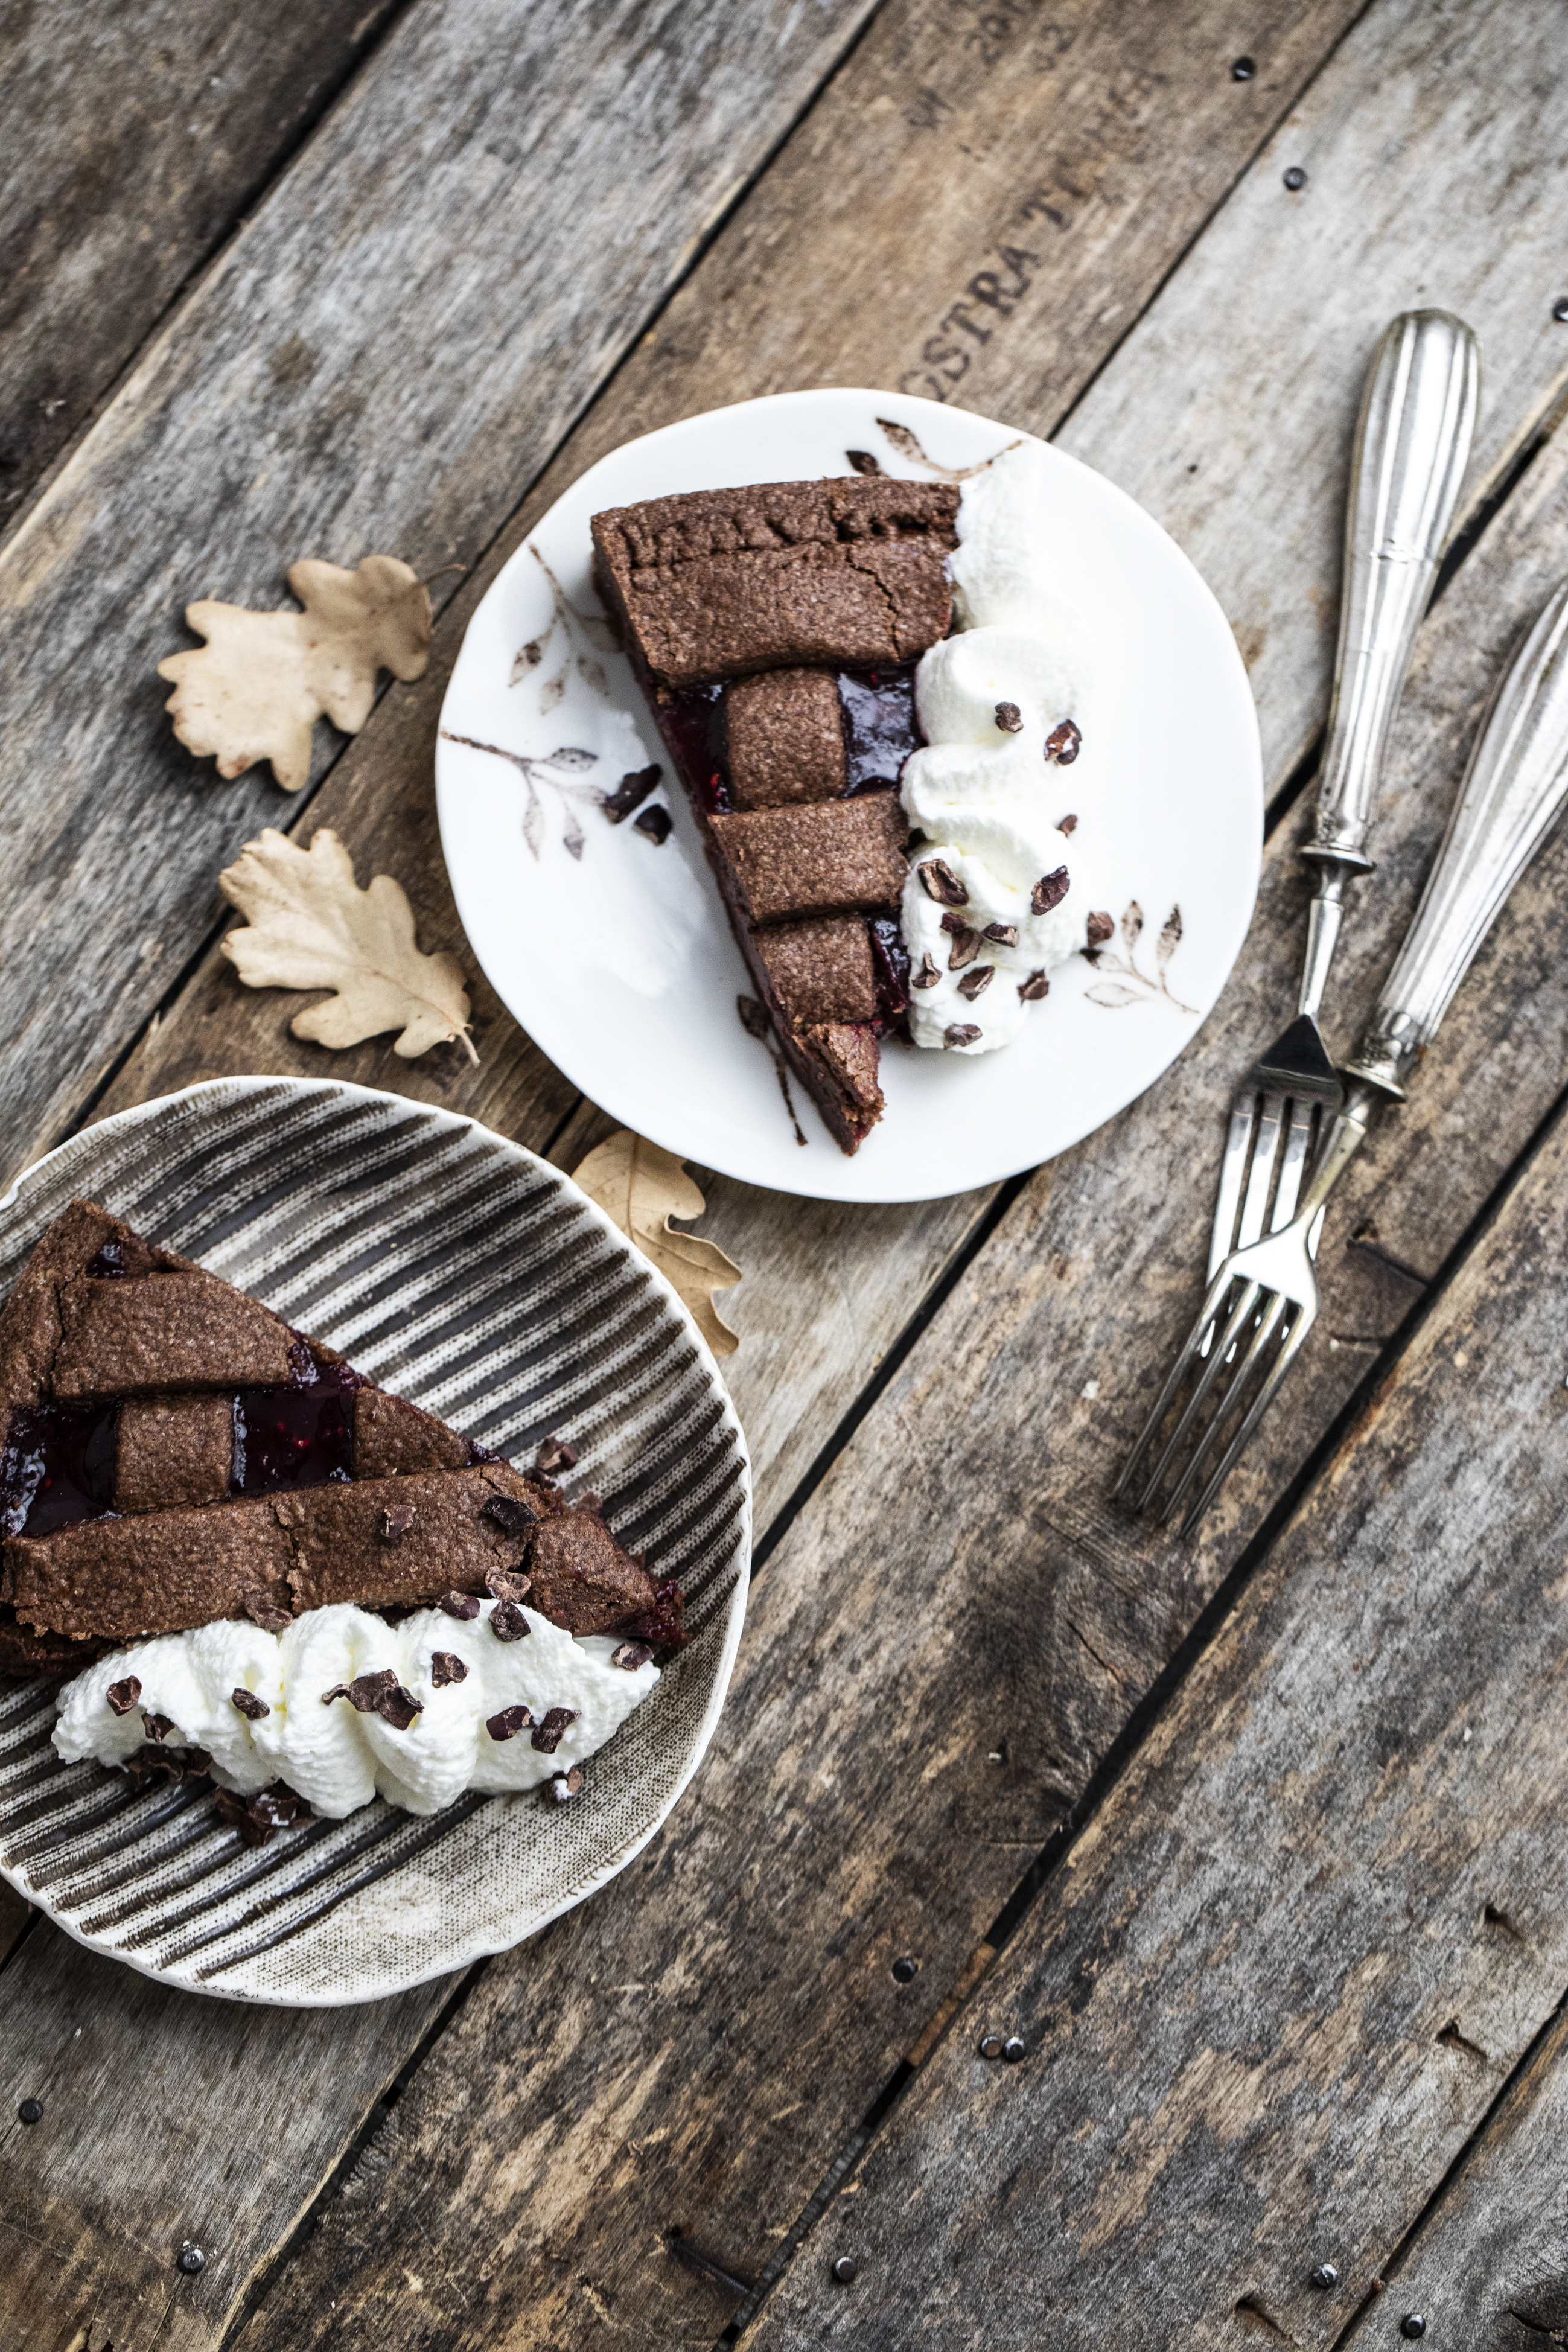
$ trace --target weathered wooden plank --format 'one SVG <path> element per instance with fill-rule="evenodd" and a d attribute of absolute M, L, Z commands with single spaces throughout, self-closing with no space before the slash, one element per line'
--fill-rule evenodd
<path fill-rule="evenodd" d="M 1560 2015 L 1464 2159 L 1460 2173 L 1386 2272 L 1384 2291 L 1345 2339 L 1358 2352 L 1373 2342 L 1387 2342 L 1391 2319 L 1413 2312 L 1427 2319 L 1427 2336 L 1435 2345 L 1465 2345 L 1476 2352 L 1546 2352 L 1568 2333 L 1568 2182 L 1563 2154 L 1568 2147 L 1568 2021 Z"/>
<path fill-rule="evenodd" d="M 805 2248 L 752 2338 L 758 2346 L 900 2345 L 915 2336 L 996 2346 L 1141 2344 L 1231 2345 L 1246 2311 L 1303 2347 L 1331 2344 L 1568 1987 L 1568 1923 L 1561 1901 L 1561 1812 L 1568 1787 L 1568 1402 L 1562 1372 L 1568 1336 L 1568 1118 L 1562 1118 L 1401 1361 L 1369 1401 L 1268 1561 L 882 2135 L 832 2236 L 852 2233 L 863 2273 L 852 2297 L 835 2288 L 821 2237 Z M 1022 2064 L 986 2063 L 976 2044 L 987 2031 L 1024 2039 Z M 1343 2283 L 1331 2299 L 1308 2283 L 1325 2259 Z"/>
<path fill-rule="evenodd" d="M 6 63 L 0 93 L 0 405 L 6 421 L 0 456 L 0 527 L 13 524 L 47 467 L 82 425 L 193 273 L 204 264 L 394 15 L 398 0 L 327 0 L 306 10 L 279 5 L 238 11 L 210 1 L 150 0 L 113 12 L 83 9 L 65 0 L 7 6 L 0 22 Z"/>
<path fill-rule="evenodd" d="M 11 832 L 0 933 L 10 1015 L 0 1055 L 16 1146 L 53 1130 L 143 1021 L 219 913 L 214 877 L 247 835 L 286 806 L 262 772 L 226 787 L 178 750 L 159 713 L 155 663 L 178 642 L 178 612 L 193 593 L 263 604 L 278 600 L 287 564 L 311 551 L 348 560 L 390 547 L 429 573 L 483 547 L 689 258 L 694 245 L 780 135 L 868 13 L 871 0 L 748 0 L 744 8 L 552 0 L 523 11 L 497 0 L 455 8 L 416 0 L 246 227 L 160 335 L 0 555 L 0 596 L 13 688 L 1 771 Z M 636 165 L 638 202 L 626 205 L 626 171 Z"/>

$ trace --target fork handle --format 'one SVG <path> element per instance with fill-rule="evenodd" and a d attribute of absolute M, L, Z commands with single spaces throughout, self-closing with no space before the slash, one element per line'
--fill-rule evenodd
<path fill-rule="evenodd" d="M 1348 1072 L 1397 1099 L 1405 1099 L 1405 1079 L 1436 1031 L 1461 981 L 1515 884 L 1568 803 L 1568 584 L 1567 579 L 1554 590 L 1501 680 L 1472 755 L 1436 860 L 1410 927 Z"/>
<path fill-rule="evenodd" d="M 1353 446 L 1334 691 L 1320 782 L 1315 833 L 1301 854 L 1343 871 L 1369 869 L 1366 844 L 1374 818 L 1384 751 L 1419 625 L 1455 510 L 1479 404 L 1480 345 L 1471 330 L 1447 311 L 1426 310 L 1401 314 L 1384 331 L 1367 378 Z"/>

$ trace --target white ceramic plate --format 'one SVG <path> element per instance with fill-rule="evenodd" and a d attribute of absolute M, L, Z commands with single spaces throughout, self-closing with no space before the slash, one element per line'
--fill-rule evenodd
<path fill-rule="evenodd" d="M 708 1351 L 669 1286 L 568 1179 L 521 1148 L 456 1115 L 336 1081 L 234 1078 L 201 1085 L 92 1126 L 28 1171 L 0 1203 L 0 1297 L 40 1234 L 74 1194 L 91 1199 L 257 1296 L 381 1380 L 523 1465 L 550 1429 L 582 1446 L 573 1483 L 595 1487 L 618 1534 L 682 1587 L 691 1636 L 648 1697 L 585 1767 L 585 1788 L 568 1808 L 534 1798 L 468 1796 L 426 1819 L 377 1801 L 338 1822 L 310 1821 L 251 1851 L 213 1813 L 205 1789 L 176 1786 L 133 1794 L 123 1775 L 89 1762 L 63 1765 L 51 1747 L 55 1682 L 0 1680 L 0 1874 L 81 1943 L 184 1990 L 288 2005 L 333 2005 L 384 1997 L 521 1941 L 613 1877 L 654 1836 L 689 1781 L 718 1722 L 742 1622 L 751 1529 L 750 1475 L 739 1425 Z"/>
<path fill-rule="evenodd" d="M 486 974 L 518 1021 L 570 1079 L 619 1122 L 697 1163 L 763 1186 L 827 1199 L 884 1202 L 937 1197 L 990 1182 L 1052 1158 L 1146 1089 L 1185 1045 L 1220 992 L 1247 929 L 1258 879 L 1262 809 L 1261 764 L 1255 708 L 1233 635 L 1212 593 L 1173 541 L 1122 491 L 1070 457 L 1048 448 L 1062 586 L 1076 605 L 1095 672 L 1097 718 L 1072 777 L 1099 814 L 1074 845 L 1096 857 L 1105 909 L 1124 921 L 1097 971 L 1080 961 L 1061 974 L 1014 1046 L 982 1057 L 883 1046 L 884 1119 L 854 1159 L 841 1155 L 809 1101 L 797 1102 L 807 1146 L 795 1143 L 768 1049 L 741 1028 L 735 999 L 751 986 L 684 798 L 625 657 L 615 650 L 590 582 L 592 514 L 668 492 L 850 473 L 849 449 L 871 453 L 885 474 L 927 479 L 982 463 L 1021 436 L 984 417 L 900 394 L 828 389 L 763 398 L 687 420 L 625 446 L 593 467 L 557 501 L 498 578 L 470 624 L 445 701 L 436 771 L 442 840 L 461 919 Z M 604 816 L 600 794 L 658 759 L 675 829 L 662 846 Z"/>

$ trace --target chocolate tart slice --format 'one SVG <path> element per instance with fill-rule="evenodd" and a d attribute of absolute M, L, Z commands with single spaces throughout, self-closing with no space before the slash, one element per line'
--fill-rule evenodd
<path fill-rule="evenodd" d="M 855 477 L 691 493 L 606 511 L 593 518 L 596 578 L 696 813 L 738 942 L 789 1061 L 845 1152 L 853 1153 L 882 1113 L 879 1041 L 908 1010 L 908 970 L 898 921 L 909 829 L 896 789 L 903 761 L 920 742 L 913 695 L 914 664 L 952 622 L 945 560 L 956 543 L 957 488 Z"/>
<path fill-rule="evenodd" d="M 328 1346 L 295 1330 L 258 1302 L 188 1260 L 152 1244 L 100 1208 L 75 1201 L 41 1238 L 0 1313 L 0 1671 L 69 1675 L 109 1646 L 245 1614 L 276 1631 L 302 1612 L 339 1601 L 404 1611 L 452 1592 L 530 1592 L 531 1554 L 540 1548 L 537 1609 L 574 1633 L 620 1631 L 660 1641 L 679 1639 L 679 1600 L 618 1544 L 592 1501 L 571 1507 L 551 1477 L 520 1471 L 416 1405 L 382 1389 Z"/>

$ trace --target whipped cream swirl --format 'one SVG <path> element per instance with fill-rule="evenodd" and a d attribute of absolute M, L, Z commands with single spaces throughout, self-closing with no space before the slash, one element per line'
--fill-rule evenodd
<path fill-rule="evenodd" d="M 1062 830 L 1093 791 L 1077 761 L 1089 679 L 1067 608 L 1051 585 L 1046 452 L 1026 441 L 1004 452 L 963 486 L 951 571 L 959 632 L 929 649 L 916 670 L 916 704 L 927 744 L 907 760 L 900 784 L 904 809 L 929 843 L 912 851 L 900 921 L 911 964 L 910 1034 L 918 1045 L 976 1054 L 1010 1044 L 1048 986 L 1048 975 L 1085 946 L 1094 884 L 1074 828 Z"/>
<path fill-rule="evenodd" d="M 218 1785 L 250 1794 L 281 1778 L 321 1816 L 342 1818 L 379 1795 L 416 1814 L 431 1814 L 467 1790 L 522 1791 L 565 1772 L 600 1748 L 660 1679 L 650 1659 L 630 1669 L 610 1663 L 620 1643 L 614 1636 L 574 1637 L 529 1608 L 484 1599 L 471 1621 L 422 1609 L 395 1627 L 351 1603 L 305 1612 L 278 1635 L 245 1621 L 225 1621 L 133 1645 L 95 1662 L 59 1693 L 53 1744 L 62 1758 L 122 1765 L 149 1739 L 148 1716 L 161 1720 L 163 1743 L 205 1748 Z M 402 1704 L 361 1712 L 342 1686 L 388 1671 L 419 1710 L 405 1726 Z M 498 1605 L 521 1615 L 528 1633 L 505 1641 L 489 1628 Z M 546 1726 L 537 1747 L 532 1732 L 555 1709 L 573 1717 Z M 139 1692 L 116 1691 L 122 1713 L 107 1694 L 133 1677 Z"/>

